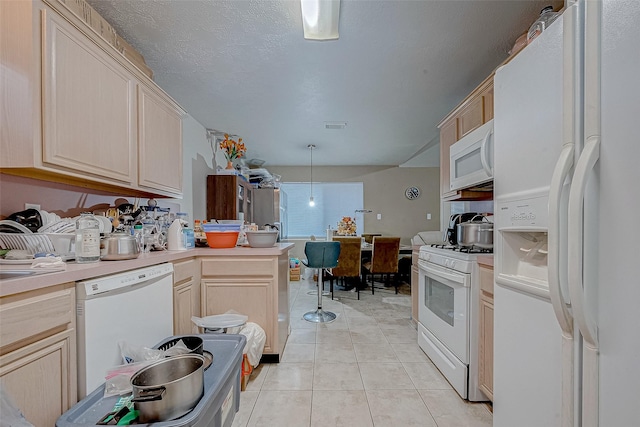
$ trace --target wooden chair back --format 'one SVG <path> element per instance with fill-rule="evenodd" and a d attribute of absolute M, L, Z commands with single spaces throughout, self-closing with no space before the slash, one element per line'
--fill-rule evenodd
<path fill-rule="evenodd" d="M 337 277 L 356 277 L 360 275 L 361 269 L 361 237 L 334 236 L 333 241 L 340 242 L 340 253 L 337 267 L 332 269 L 332 274 Z"/>
<path fill-rule="evenodd" d="M 373 241 L 372 255 L 370 271 L 372 273 L 398 273 L 398 263 L 400 243 L 400 237 L 386 237 L 374 236 Z"/>

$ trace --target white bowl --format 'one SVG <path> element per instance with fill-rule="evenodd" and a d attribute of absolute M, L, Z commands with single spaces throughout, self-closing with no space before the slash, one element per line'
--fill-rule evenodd
<path fill-rule="evenodd" d="M 260 230 L 258 231 L 246 231 L 247 240 L 250 246 L 256 248 L 261 248 L 272 247 L 276 243 L 278 235 L 278 231 L 270 231 Z"/>

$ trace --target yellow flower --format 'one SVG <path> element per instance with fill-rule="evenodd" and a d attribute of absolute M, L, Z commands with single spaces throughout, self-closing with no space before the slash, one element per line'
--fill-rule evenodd
<path fill-rule="evenodd" d="M 230 138 L 228 134 L 224 134 L 225 139 L 219 143 L 219 147 L 224 151 L 226 159 L 229 161 L 242 157 L 246 152 L 246 147 L 242 142 L 242 138 L 239 138 L 237 142 Z"/>

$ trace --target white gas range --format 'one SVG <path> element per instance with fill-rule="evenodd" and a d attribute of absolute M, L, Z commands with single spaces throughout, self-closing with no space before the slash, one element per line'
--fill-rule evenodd
<path fill-rule="evenodd" d="M 491 255 L 491 252 L 473 250 L 468 252 L 463 248 L 438 245 L 420 247 L 418 264 L 419 268 L 419 305 L 418 344 L 448 380 L 461 397 L 473 401 L 485 401 L 490 400 L 478 389 L 479 277 L 477 258 L 478 254 Z"/>

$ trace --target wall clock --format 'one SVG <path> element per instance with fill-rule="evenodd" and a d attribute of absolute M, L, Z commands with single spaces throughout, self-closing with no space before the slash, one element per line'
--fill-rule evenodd
<path fill-rule="evenodd" d="M 420 189 L 414 186 L 410 186 L 412 187 L 408 187 L 405 191 L 405 195 L 409 200 L 413 200 L 417 199 L 420 195 Z"/>

